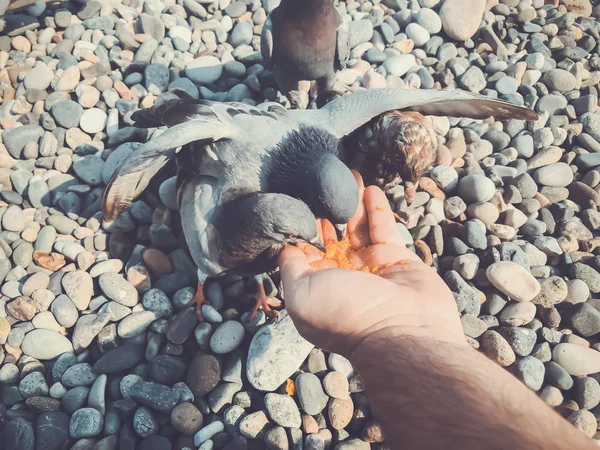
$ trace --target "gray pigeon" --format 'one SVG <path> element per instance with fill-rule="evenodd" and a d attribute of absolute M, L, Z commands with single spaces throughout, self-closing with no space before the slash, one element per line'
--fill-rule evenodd
<path fill-rule="evenodd" d="M 426 114 L 484 119 L 493 116 L 499 119 L 537 119 L 537 114 L 529 109 L 498 100 L 461 91 L 378 89 L 359 92 L 338 98 L 319 110 L 287 110 L 278 104 L 268 103 L 255 107 L 240 103 L 222 103 L 186 98 L 171 93 L 164 95 L 154 107 L 136 112 L 132 117 L 139 126 L 152 127 L 167 125 L 168 129 L 142 146 L 120 167 L 107 186 L 102 201 L 105 221 L 111 222 L 144 191 L 152 178 L 171 162 L 176 162 L 178 169 L 178 202 L 183 231 L 192 257 L 198 268 L 199 287 L 196 299 L 199 305 L 203 302 L 202 286 L 208 277 L 217 277 L 229 272 L 255 275 L 276 267 L 276 256 L 286 243 L 307 242 L 319 245 L 314 222 L 315 216 L 327 218 L 335 223 L 346 223 L 358 206 L 358 191 L 352 173 L 340 159 L 340 140 L 379 115 L 392 110 L 410 110 Z M 259 287 L 257 306 L 268 308 L 270 304 L 264 293 L 261 274 L 256 276 Z"/>
<path fill-rule="evenodd" d="M 344 21 L 334 5 L 334 0 L 282 0 L 281 4 L 270 13 L 263 26 L 261 40 L 261 52 L 266 66 L 272 70 L 280 90 L 288 97 L 293 107 L 303 109 L 307 108 L 309 101 L 308 93 L 299 87 L 301 81 L 316 81 L 318 87 L 319 103 L 325 103 L 329 92 L 335 88 L 336 72 L 344 68 L 350 55 L 349 25 Z"/>

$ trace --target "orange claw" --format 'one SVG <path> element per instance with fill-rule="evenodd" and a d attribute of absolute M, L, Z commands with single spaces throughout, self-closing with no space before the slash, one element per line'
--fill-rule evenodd
<path fill-rule="evenodd" d="M 253 319 L 261 306 L 268 317 L 277 317 L 279 313 L 278 311 L 272 309 L 272 307 L 277 307 L 281 306 L 280 302 L 271 298 L 266 295 L 263 283 L 261 281 L 258 285 L 257 293 L 255 294 L 256 302 L 249 319 Z"/>
<path fill-rule="evenodd" d="M 192 302 L 196 304 L 196 313 L 197 317 L 200 322 L 203 322 L 203 317 L 201 308 L 204 303 L 207 303 L 203 293 L 204 285 L 202 284 L 198 284 L 197 292 L 196 293 L 192 301 Z"/>

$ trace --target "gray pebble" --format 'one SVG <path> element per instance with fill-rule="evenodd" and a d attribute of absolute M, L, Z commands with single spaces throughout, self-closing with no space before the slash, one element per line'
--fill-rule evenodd
<path fill-rule="evenodd" d="M 104 421 L 102 415 L 96 410 L 92 408 L 83 408 L 74 412 L 71 418 L 69 426 L 69 435 L 74 439 L 78 439 L 97 436 L 101 433 Z"/>
<path fill-rule="evenodd" d="M 308 373 L 303 373 L 297 377 L 295 381 L 296 385 L 297 393 L 300 404 L 305 412 L 310 415 L 314 415 L 320 413 L 326 406 L 328 398 L 324 392 L 319 379 L 315 375 Z"/>

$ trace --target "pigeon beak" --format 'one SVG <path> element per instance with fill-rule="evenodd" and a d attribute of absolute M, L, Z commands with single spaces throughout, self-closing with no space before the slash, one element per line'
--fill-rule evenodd
<path fill-rule="evenodd" d="M 326 253 L 326 249 L 324 245 L 318 236 L 316 236 L 316 237 L 310 240 L 309 243 L 319 249 L 321 252 Z"/>

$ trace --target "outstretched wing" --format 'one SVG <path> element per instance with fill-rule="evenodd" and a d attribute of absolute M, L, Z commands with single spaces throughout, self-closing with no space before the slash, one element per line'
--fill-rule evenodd
<path fill-rule="evenodd" d="M 104 219 L 108 222 L 112 221 L 128 207 L 146 188 L 152 179 L 166 166 L 173 161 L 178 149 L 190 143 L 209 144 L 224 139 L 232 139 L 239 138 L 249 140 L 259 148 L 261 143 L 268 147 L 273 147 L 294 123 L 288 118 L 285 108 L 272 104 L 265 104 L 257 107 L 235 102 L 225 103 L 194 99 L 179 92 L 169 92 L 157 99 L 156 105 L 148 109 L 138 111 L 131 116 L 136 126 L 145 127 L 168 126 L 166 130 L 143 145 L 128 158 L 115 174 L 106 187 L 102 201 Z M 204 144 L 196 148 L 207 148 Z M 213 159 L 220 157 L 213 153 Z M 194 158 L 195 162 L 203 158 Z"/>
<path fill-rule="evenodd" d="M 273 26 L 271 16 L 271 14 L 269 14 L 263 26 L 261 37 L 261 52 L 266 68 L 272 68 L 273 42 Z"/>
<path fill-rule="evenodd" d="M 425 115 L 459 117 L 466 117 L 476 119 L 485 119 L 489 117 L 493 117 L 499 120 L 515 119 L 528 120 L 538 120 L 538 115 L 534 111 L 505 101 L 489 98 L 481 95 L 459 90 L 417 90 L 395 89 L 372 89 L 346 95 L 333 101 L 317 111 L 301 111 L 297 110 L 289 111 L 289 115 L 299 122 L 304 124 L 323 127 L 339 138 L 346 136 L 375 117 L 392 110 L 408 110 L 420 112 Z"/>
<path fill-rule="evenodd" d="M 351 50 L 350 45 L 350 34 L 349 23 L 343 20 L 342 16 L 338 12 L 339 20 L 339 25 L 337 29 L 337 38 L 335 54 L 335 67 L 336 71 L 342 70 L 346 68 L 346 64 L 350 57 Z"/>
<path fill-rule="evenodd" d="M 132 115 L 136 125 L 142 127 L 155 127 L 166 125 L 170 127 L 156 137 L 147 142 L 131 155 L 112 177 L 104 191 L 102 202 L 104 219 L 108 222 L 115 220 L 146 188 L 152 179 L 174 159 L 177 149 L 192 142 L 213 142 L 228 136 L 235 132 L 224 113 L 215 111 L 221 104 L 184 98 L 165 97 L 151 108 L 137 112 Z"/>

